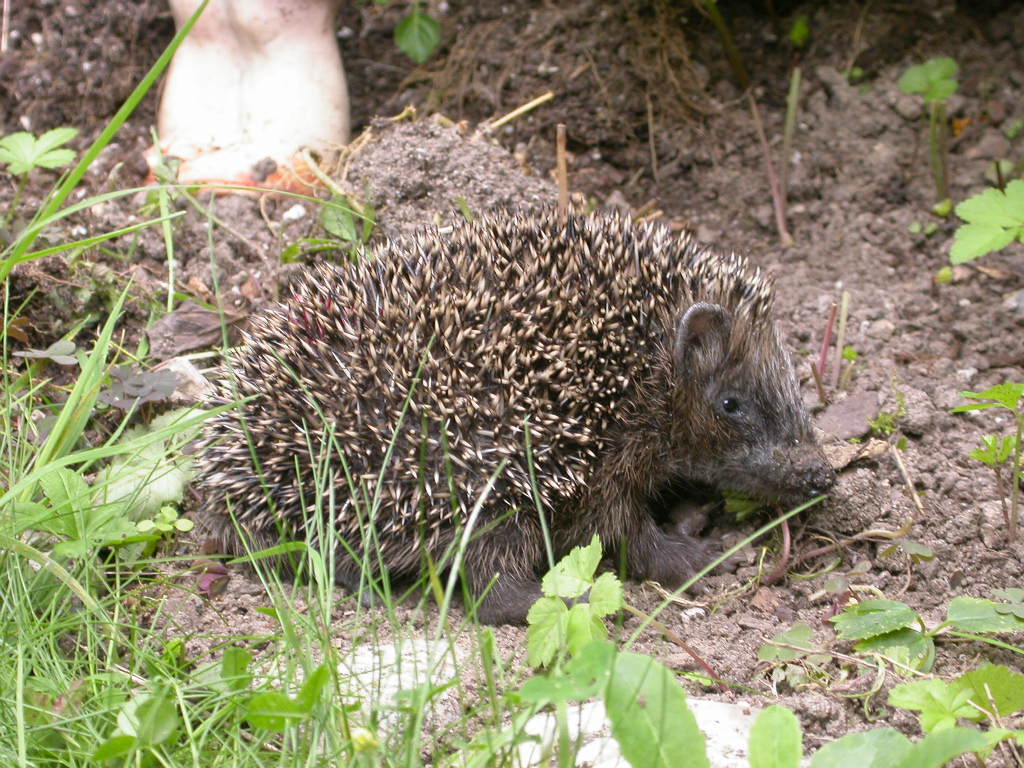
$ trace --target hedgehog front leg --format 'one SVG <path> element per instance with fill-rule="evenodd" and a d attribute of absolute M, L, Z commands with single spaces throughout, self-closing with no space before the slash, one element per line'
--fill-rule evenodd
<path fill-rule="evenodd" d="M 656 581 L 670 589 L 677 588 L 709 561 L 708 544 L 689 534 L 680 525 L 667 532 L 658 526 L 650 513 L 647 496 L 638 485 L 624 480 L 624 475 L 606 474 L 592 484 L 574 518 L 571 533 L 559 540 L 568 547 L 586 543 L 595 532 L 600 538 L 606 553 L 619 562 L 623 556 L 627 573 L 631 579 Z"/>

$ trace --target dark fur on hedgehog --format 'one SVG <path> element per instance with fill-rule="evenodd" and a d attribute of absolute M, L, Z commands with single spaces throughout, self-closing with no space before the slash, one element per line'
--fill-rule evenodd
<path fill-rule="evenodd" d="M 386 567 L 392 580 L 411 579 L 421 572 L 425 552 L 439 563 L 497 468 L 507 462 L 484 501 L 475 536 L 466 549 L 462 574 L 473 597 L 485 594 L 476 615 L 486 623 L 523 622 L 548 564 L 523 441 L 528 422 L 537 485 L 557 555 L 599 534 L 607 552 L 625 564 L 629 575 L 676 587 L 706 563 L 705 546 L 681 526 L 660 528 L 652 507 L 668 488 L 693 483 L 793 503 L 827 491 L 835 477 L 812 432 L 788 358 L 771 319 L 772 281 L 737 255 L 722 255 L 658 225 L 637 225 L 615 215 L 566 218 L 552 211 L 540 214 L 493 214 L 444 234 L 428 233 L 409 243 L 387 243 L 356 266 L 316 266 L 303 278 L 291 299 L 255 320 L 220 389 L 219 403 L 253 395 L 253 399 L 212 419 L 200 473 L 208 504 L 202 522 L 229 552 L 243 551 L 229 509 L 257 548 L 290 536 L 317 539 L 310 523 L 318 508 L 314 472 L 323 472 L 324 435 L 332 432 L 349 472 L 335 454 L 319 509 L 333 509 L 333 525 L 347 544 L 336 552 L 337 581 L 353 589 L 360 582 L 361 566 L 348 549 Z M 378 492 L 374 544 L 364 540 L 367 509 Z"/>

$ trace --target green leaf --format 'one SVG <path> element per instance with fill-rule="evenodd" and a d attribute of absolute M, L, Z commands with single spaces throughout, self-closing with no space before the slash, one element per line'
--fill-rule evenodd
<path fill-rule="evenodd" d="M 977 669 L 963 675 L 952 684 L 968 693 L 971 700 L 985 711 L 991 711 L 995 707 L 997 717 L 1006 718 L 1024 709 L 1024 675 L 1013 671 L 1006 667 L 985 662 Z M 975 709 L 972 714 L 963 716 L 975 720 L 980 720 L 985 716 L 982 712 Z"/>
<path fill-rule="evenodd" d="M 249 722 L 253 727 L 280 732 L 303 719 L 305 715 L 302 707 L 281 691 L 267 691 L 254 695 L 249 701 L 246 715 Z"/>
<path fill-rule="evenodd" d="M 774 705 L 762 710 L 751 729 L 749 740 L 749 760 L 750 768 L 798 768 L 802 755 L 802 735 L 799 723 L 795 715 L 785 707 Z"/>
<path fill-rule="evenodd" d="M 569 609 L 567 625 L 567 642 L 570 653 L 575 654 L 592 641 L 606 639 L 608 634 L 607 629 L 599 617 L 595 616 L 590 603 L 577 603 Z"/>
<path fill-rule="evenodd" d="M 549 597 L 573 598 L 580 597 L 592 586 L 595 572 L 601 558 L 601 546 L 598 538 L 595 534 L 590 543 L 584 547 L 575 547 L 545 575 L 542 581 L 542 592 Z"/>
<path fill-rule="evenodd" d="M 1020 227 L 1024 222 L 1024 181 L 1017 179 L 1009 182 L 1004 190 L 990 188 L 956 205 L 956 214 L 967 223 L 984 223 L 1007 228 Z"/>
<path fill-rule="evenodd" d="M 990 188 L 956 205 L 956 214 L 967 223 L 956 230 L 951 254 L 951 263 L 959 264 L 1000 249 L 1016 239 L 1024 239 L 1024 181 L 1016 179 L 1008 183 L 1005 190 Z"/>
<path fill-rule="evenodd" d="M 251 683 L 252 677 L 247 670 L 252 658 L 251 654 L 243 648 L 229 646 L 224 650 L 220 667 L 220 678 L 231 690 L 238 691 L 248 688 Z"/>
<path fill-rule="evenodd" d="M 395 29 L 394 36 L 395 42 L 399 49 L 418 64 L 423 64 L 430 56 L 440 43 L 440 26 L 438 22 L 415 7 L 413 11 L 399 23 Z"/>
<path fill-rule="evenodd" d="M 145 746 L 156 746 L 170 738 L 178 729 L 180 725 L 180 720 L 177 708 L 173 702 L 161 693 L 151 696 L 139 704 L 135 711 L 135 717 L 137 721 L 135 735 L 140 745 Z"/>
<path fill-rule="evenodd" d="M 958 83 L 955 77 L 958 71 L 958 66 L 954 60 L 947 57 L 930 59 L 922 64 L 909 68 L 900 79 L 899 86 L 906 93 L 918 93 L 922 95 L 926 102 L 944 101 L 956 91 Z"/>
<path fill-rule="evenodd" d="M 8 171 L 17 175 L 22 175 L 37 167 L 48 168 L 57 168 L 67 164 L 74 160 L 74 153 L 69 149 L 58 148 L 76 135 L 78 130 L 70 127 L 54 128 L 38 138 L 27 132 L 16 132 L 0 139 L 0 163 L 8 164 Z"/>
<path fill-rule="evenodd" d="M 880 728 L 863 732 L 849 734 L 822 747 L 811 759 L 809 768 L 849 768 L 853 765 L 857 768 L 894 768 L 902 763 L 904 755 L 910 750 L 912 743 L 902 734 L 890 728 Z"/>
<path fill-rule="evenodd" d="M 803 48 L 808 42 L 810 35 L 810 27 L 808 17 L 804 14 L 800 14 L 794 22 L 790 32 L 790 42 L 797 48 Z"/>
<path fill-rule="evenodd" d="M 959 226 L 954 234 L 954 240 L 950 253 L 950 262 L 954 265 L 964 264 L 987 254 L 1000 250 L 1010 244 L 1019 235 L 1014 231 L 1004 229 L 995 224 L 983 223 L 975 223 Z"/>
<path fill-rule="evenodd" d="M 95 761 L 100 762 L 127 755 L 136 747 L 137 741 L 136 737 L 129 735 L 119 735 L 111 738 L 101 744 L 94 753 L 93 758 Z"/>
<path fill-rule="evenodd" d="M 567 638 L 568 610 L 564 601 L 557 597 L 546 597 L 538 600 L 531 607 L 527 616 L 529 627 L 527 632 L 528 662 L 533 667 L 545 666 L 551 663 L 558 651 L 565 643 Z"/>
<path fill-rule="evenodd" d="M 839 637 L 843 639 L 865 639 L 903 628 L 918 619 L 917 614 L 903 602 L 877 599 L 864 601 L 849 607 L 842 613 L 829 619 L 835 624 Z"/>
<path fill-rule="evenodd" d="M 311 712 L 314 706 L 321 696 L 323 690 L 330 681 L 330 674 L 326 665 L 320 664 L 306 680 L 296 698 L 296 703 L 307 715 Z"/>
<path fill-rule="evenodd" d="M 955 758 L 968 752 L 976 752 L 986 749 L 990 743 L 986 735 L 977 730 L 959 727 L 954 727 L 928 734 L 924 739 L 911 745 L 897 765 L 901 768 L 939 768 Z"/>
<path fill-rule="evenodd" d="M 774 642 L 797 647 L 801 649 L 779 647 L 778 645 L 766 644 L 758 650 L 758 659 L 764 661 L 792 661 L 803 657 L 810 653 L 819 650 L 813 643 L 813 631 L 809 624 L 798 622 L 788 629 L 777 634 L 772 638 Z"/>
<path fill-rule="evenodd" d="M 611 675 L 618 652 L 614 644 L 606 640 L 595 640 L 584 647 L 568 662 L 565 668 L 566 674 L 572 677 L 584 692 L 580 698 L 588 698 L 604 690 Z"/>
<path fill-rule="evenodd" d="M 1015 412 L 1024 393 L 1024 383 L 1005 382 L 994 386 L 980 393 L 965 391 L 959 393 L 961 397 L 972 399 L 984 399 L 996 401 L 994 403 L 980 403 L 972 404 L 976 407 L 991 407 L 998 405 Z M 951 412 L 971 409 L 971 406 L 961 406 Z"/>
<path fill-rule="evenodd" d="M 978 598 L 959 596 L 950 601 L 946 618 L 955 628 L 965 632 L 980 633 L 1015 631 L 1024 631 L 1024 621 L 1011 613 L 1004 613 L 999 610 L 1006 605 L 989 600 Z"/>
<path fill-rule="evenodd" d="M 603 573 L 596 580 L 590 590 L 589 597 L 589 602 L 595 616 L 600 617 L 610 615 L 621 609 L 624 603 L 622 583 L 613 573 Z"/>
<path fill-rule="evenodd" d="M 969 690 L 959 689 L 939 679 L 927 679 L 902 684 L 893 688 L 888 697 L 890 706 L 919 711 L 922 728 L 925 732 L 930 733 L 954 727 L 959 717 L 970 717 L 978 711 L 967 702 L 971 695 Z"/>
<path fill-rule="evenodd" d="M 708 768 L 704 736 L 698 728 L 694 717 L 687 707 L 685 694 L 672 674 L 651 657 L 622 651 L 617 656 L 605 695 L 605 704 L 613 734 L 619 744 L 622 754 L 633 768 L 678 768 L 684 758 L 687 768 Z"/>
<path fill-rule="evenodd" d="M 346 196 L 340 195 L 332 195 L 331 199 L 321 207 L 319 219 L 321 226 L 329 233 L 340 240 L 351 243 L 360 241 L 356 220 L 357 215 Z"/>
<path fill-rule="evenodd" d="M 919 671 L 929 672 L 934 664 L 935 654 L 934 642 L 931 637 L 913 629 L 905 628 L 859 641 L 854 647 L 859 653 L 876 653 Z"/>

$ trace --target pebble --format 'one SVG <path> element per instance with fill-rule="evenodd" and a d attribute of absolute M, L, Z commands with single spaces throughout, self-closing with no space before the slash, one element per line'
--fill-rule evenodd
<path fill-rule="evenodd" d="M 1009 141 L 999 130 L 987 130 L 974 145 L 970 146 L 964 153 L 964 157 L 969 160 L 982 159 L 997 159 L 1007 157 L 1012 149 Z"/>

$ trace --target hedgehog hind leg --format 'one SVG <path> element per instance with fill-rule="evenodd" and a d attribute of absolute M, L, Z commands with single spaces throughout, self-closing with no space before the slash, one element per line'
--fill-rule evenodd
<path fill-rule="evenodd" d="M 521 517 L 503 522 L 469 543 L 465 555 L 462 575 L 469 593 L 476 601 L 475 616 L 480 623 L 495 625 L 508 624 L 525 624 L 527 614 L 534 602 L 542 596 L 538 570 L 544 563 L 542 533 L 536 520 L 527 520 Z"/>

